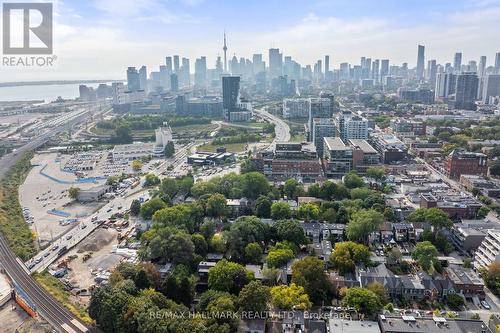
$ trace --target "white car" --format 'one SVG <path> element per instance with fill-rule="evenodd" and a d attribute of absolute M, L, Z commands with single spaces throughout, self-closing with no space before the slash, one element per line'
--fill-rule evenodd
<path fill-rule="evenodd" d="M 491 307 L 487 301 L 486 300 L 482 300 L 484 301 L 481 301 L 481 304 L 485 309 L 490 310 L 491 308 Z"/>

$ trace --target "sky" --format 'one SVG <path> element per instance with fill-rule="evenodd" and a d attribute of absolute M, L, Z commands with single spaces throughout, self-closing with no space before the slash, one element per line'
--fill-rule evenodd
<path fill-rule="evenodd" d="M 418 44 L 426 45 L 426 60 L 435 59 L 440 63 L 452 62 L 454 52 L 463 52 L 463 62 L 478 60 L 481 55 L 488 56 L 488 65 L 492 65 L 495 53 L 500 51 L 500 0 L 287 0 L 115 0 L 55 0 L 54 5 L 54 54 L 58 57 L 54 67 L 41 69 L 0 66 L 0 82 L 11 81 L 64 79 L 125 79 L 126 67 L 146 65 L 149 71 L 156 70 L 165 62 L 165 56 L 175 54 L 191 59 L 191 71 L 197 57 L 206 56 L 209 68 L 213 67 L 218 54 L 222 55 L 223 31 L 227 33 L 229 59 L 233 56 L 250 58 L 255 53 L 262 53 L 267 63 L 269 47 L 276 47 L 303 65 L 311 64 L 329 54 L 331 66 L 336 67 L 342 62 L 359 64 L 361 55 L 377 59 L 390 59 L 392 65 L 406 62 L 413 68 L 416 62 Z"/>

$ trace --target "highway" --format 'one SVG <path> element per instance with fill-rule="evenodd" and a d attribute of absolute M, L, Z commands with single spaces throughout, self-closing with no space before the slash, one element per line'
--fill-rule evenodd
<path fill-rule="evenodd" d="M 291 137 L 290 134 L 290 128 L 287 123 L 278 117 L 267 112 L 265 108 L 259 109 L 255 109 L 252 111 L 262 118 L 274 124 L 275 124 L 275 138 L 269 147 L 273 147 L 277 142 L 285 142 L 289 141 Z"/>
<path fill-rule="evenodd" d="M 24 153 L 38 148 L 47 142 L 51 137 L 60 133 L 85 120 L 94 112 L 98 112 L 96 109 L 100 107 L 97 104 L 92 110 L 88 110 L 80 113 L 75 116 L 75 117 L 67 119 L 69 121 L 65 124 L 58 123 L 57 127 L 51 128 L 44 133 L 41 134 L 25 145 L 19 148 L 14 152 L 5 155 L 0 158 L 0 178 L 2 178 L 6 175 L 8 171 L 24 154 Z M 108 111 L 106 108 L 100 113 Z"/>
<path fill-rule="evenodd" d="M 2 234 L 0 236 L 0 263 L 7 274 L 28 296 L 30 301 L 36 306 L 36 312 L 48 322 L 58 332 L 65 333 L 101 332 L 97 329 L 90 329 L 86 325 L 43 289 L 32 277 L 26 267 L 14 256 Z M 91 110 L 83 112 L 72 118 L 67 118 L 68 122 L 57 127 L 50 129 L 27 144 L 19 148 L 16 152 L 5 155 L 0 159 L 0 178 L 4 177 L 12 166 L 24 155 L 24 153 L 37 148 L 44 144 L 49 138 L 86 119 L 91 115 Z"/>

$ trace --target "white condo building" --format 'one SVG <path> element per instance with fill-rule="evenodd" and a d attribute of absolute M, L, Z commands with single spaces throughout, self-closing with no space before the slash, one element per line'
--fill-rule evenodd
<path fill-rule="evenodd" d="M 309 117 L 311 106 L 311 100 L 308 98 L 295 98 L 291 99 L 283 99 L 283 117 L 287 119 L 290 118 L 305 118 Z"/>
<path fill-rule="evenodd" d="M 500 230 L 487 230 L 487 234 L 479 247 L 475 253 L 474 267 L 477 269 L 482 268 L 486 268 L 492 263 L 496 261 L 500 261 Z"/>
<path fill-rule="evenodd" d="M 162 126 L 155 130 L 155 145 L 153 151 L 153 155 L 158 156 L 159 156 L 163 155 L 165 147 L 168 143 L 169 142 L 173 141 L 172 136 L 172 132 L 170 126 L 165 122 Z"/>

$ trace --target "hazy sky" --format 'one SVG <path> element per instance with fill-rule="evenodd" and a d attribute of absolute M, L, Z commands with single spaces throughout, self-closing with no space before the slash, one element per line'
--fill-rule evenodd
<path fill-rule="evenodd" d="M 56 68 L 39 70 L 28 68 L 7 69 L 0 65 L 0 81 L 63 79 L 125 78 L 126 66 L 148 66 L 148 71 L 155 70 L 165 61 L 165 56 L 177 54 L 191 59 L 191 70 L 194 70 L 194 58 L 206 55 L 209 67 L 213 67 L 217 54 L 222 54 L 222 36 L 225 29 L 228 36 L 228 56 L 249 57 L 254 53 L 262 53 L 267 63 L 269 47 L 279 47 L 283 53 L 303 64 L 312 63 L 329 53 L 331 64 L 336 68 L 340 62 L 359 63 L 361 56 L 390 59 L 393 64 L 408 62 L 410 67 L 416 66 L 417 43 L 426 45 L 426 60 L 435 59 L 440 63 L 451 62 L 456 51 L 463 51 L 463 61 L 476 60 L 482 55 L 486 55 L 491 66 L 495 52 L 500 52 L 500 0 L 308 0 L 244 0 L 91 0 L 85 1 L 66 0 L 55 1 L 54 52 L 58 56 Z"/>

